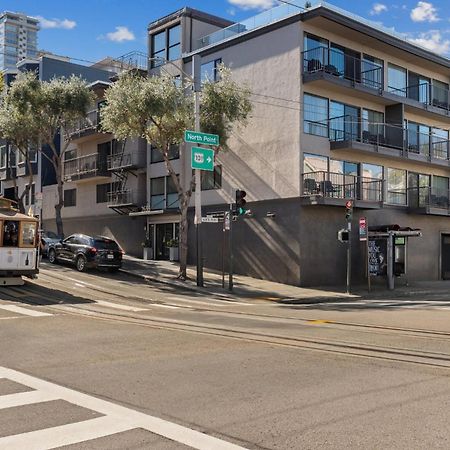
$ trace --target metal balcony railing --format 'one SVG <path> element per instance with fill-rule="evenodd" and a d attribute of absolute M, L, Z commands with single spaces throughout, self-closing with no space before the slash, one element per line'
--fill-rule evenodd
<path fill-rule="evenodd" d="M 353 116 L 341 116 L 324 121 L 317 122 L 309 121 L 305 121 L 305 131 L 320 136 L 329 137 L 331 142 L 348 141 L 354 141 L 371 144 L 377 147 L 385 147 L 399 150 L 404 153 L 410 153 L 424 156 L 429 159 L 433 159 L 450 160 L 450 140 L 444 138 L 436 134 L 419 132 L 417 128 L 407 128 L 390 124 L 361 121 Z"/>
<path fill-rule="evenodd" d="M 109 206 L 130 205 L 135 204 L 135 197 L 134 192 L 131 188 L 126 190 L 122 190 L 110 192 L 108 194 L 108 201 L 107 205 Z"/>
<path fill-rule="evenodd" d="M 424 82 L 416 85 L 411 85 L 399 88 L 388 85 L 387 90 L 391 93 L 416 101 L 425 105 L 429 105 L 449 111 L 450 109 L 450 91 L 439 86 L 435 85 L 431 82 Z"/>
<path fill-rule="evenodd" d="M 428 186 L 423 186 L 421 187 L 407 188 L 408 196 L 408 206 L 413 209 L 420 208 L 420 209 L 425 208 L 448 210 L 450 209 L 450 193 L 448 189 L 444 189 Z"/>
<path fill-rule="evenodd" d="M 383 67 L 372 62 L 346 54 L 342 51 L 325 47 L 319 47 L 302 52 L 303 66 L 303 73 L 308 74 L 306 73 L 324 72 L 340 78 L 347 79 L 353 82 L 361 83 L 364 86 L 379 90 L 383 88 Z"/>
<path fill-rule="evenodd" d="M 108 166 L 108 170 L 116 170 L 125 168 L 140 167 L 145 167 L 145 159 L 146 155 L 145 152 L 135 151 L 133 152 L 126 152 L 116 153 L 112 155 L 108 156 L 108 160 L 107 162 Z"/>
<path fill-rule="evenodd" d="M 94 176 L 98 174 L 98 172 L 102 172 L 106 171 L 106 158 L 103 158 L 97 153 L 92 154 L 64 161 L 64 174 L 65 178 L 70 178 L 76 176 Z"/>
<path fill-rule="evenodd" d="M 302 174 L 303 195 L 306 196 L 318 195 L 327 198 L 347 200 L 359 200 L 373 202 L 383 202 L 383 180 L 340 173 L 336 173 L 324 171 L 317 171 Z"/>
<path fill-rule="evenodd" d="M 94 131 L 98 129 L 100 124 L 100 118 L 99 109 L 94 110 L 90 111 L 86 114 L 86 117 L 76 122 L 73 127 L 69 129 L 69 134 L 71 135 L 75 133 L 80 133 L 89 130 L 94 130 Z"/>

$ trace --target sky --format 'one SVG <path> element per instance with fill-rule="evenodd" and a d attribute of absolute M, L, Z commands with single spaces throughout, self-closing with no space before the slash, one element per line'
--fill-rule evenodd
<path fill-rule="evenodd" d="M 280 3 L 276 0 L 90 0 L 0 0 L 0 11 L 5 10 L 24 13 L 41 19 L 41 30 L 38 36 L 38 45 L 41 49 L 76 59 L 95 62 L 107 56 L 118 57 L 132 50 L 146 51 L 146 29 L 150 22 L 183 7 L 188 6 L 235 21 L 243 20 Z M 332 0 L 332 4 L 393 29 L 403 34 L 409 39 L 429 49 L 450 58 L 450 0 L 421 1 L 413 0 L 384 1 Z"/>

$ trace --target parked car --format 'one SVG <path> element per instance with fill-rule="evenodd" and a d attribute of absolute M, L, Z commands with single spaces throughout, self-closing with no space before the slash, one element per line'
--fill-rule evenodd
<path fill-rule="evenodd" d="M 89 236 L 82 234 L 73 234 L 65 239 L 56 243 L 51 245 L 48 251 L 48 258 L 50 263 L 67 262 L 75 265 L 76 269 L 81 272 L 91 268 L 105 268 L 112 272 L 118 271 L 121 268 L 123 252 L 115 240 L 102 236 Z"/>
<path fill-rule="evenodd" d="M 62 238 L 55 233 L 51 231 L 43 231 L 41 234 L 41 252 L 42 256 L 48 256 L 48 251 L 50 247 L 51 246 L 60 242 Z"/>

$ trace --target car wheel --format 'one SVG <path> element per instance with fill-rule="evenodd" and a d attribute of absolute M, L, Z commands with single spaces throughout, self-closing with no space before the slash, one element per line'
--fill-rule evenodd
<path fill-rule="evenodd" d="M 57 263 L 56 252 L 54 249 L 50 249 L 48 252 L 48 259 L 51 264 L 55 264 Z"/>
<path fill-rule="evenodd" d="M 80 272 L 84 272 L 86 269 L 86 258 L 83 256 L 81 255 L 77 257 L 76 262 L 76 269 Z"/>

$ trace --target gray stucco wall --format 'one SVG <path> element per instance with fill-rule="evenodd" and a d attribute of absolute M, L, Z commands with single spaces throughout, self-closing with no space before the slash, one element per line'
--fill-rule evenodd
<path fill-rule="evenodd" d="M 64 232 L 66 236 L 75 233 L 80 233 L 90 235 L 102 235 L 110 237 L 116 240 L 121 246 L 127 254 L 138 257 L 142 257 L 142 248 L 141 244 L 145 236 L 144 228 L 146 223 L 145 218 L 139 217 L 118 216 L 76 218 L 70 219 L 68 218 L 64 219 Z M 55 220 L 44 220 L 43 227 L 46 230 L 56 231 Z"/>
<path fill-rule="evenodd" d="M 247 275 L 294 285 L 309 286 L 346 286 L 346 246 L 337 240 L 337 231 L 346 226 L 345 211 L 344 206 L 300 206 L 300 198 L 248 203 L 255 215 L 251 218 L 241 218 L 234 222 L 233 234 L 234 264 L 235 273 Z M 370 226 L 397 224 L 401 226 L 421 229 L 423 236 L 408 239 L 406 258 L 407 272 L 403 280 L 440 280 L 440 237 L 443 232 L 450 232 L 450 225 L 447 217 L 427 215 L 410 214 L 404 209 L 385 208 L 378 210 L 354 210 L 352 227 L 353 245 L 352 277 L 354 284 L 365 284 L 365 245 L 358 240 L 358 222 L 360 217 L 366 216 Z M 222 266 L 222 224 L 203 224 L 202 229 L 205 266 L 219 271 Z M 189 262 L 195 265 L 195 239 L 194 226 L 190 224 L 189 237 Z M 226 205 L 202 209 L 204 216 L 209 211 L 223 210 Z M 226 237 L 225 244 L 225 268 L 228 269 L 228 241 Z M 265 217 L 268 211 L 275 214 L 274 218 Z M 190 216 L 192 224 L 192 210 Z"/>

